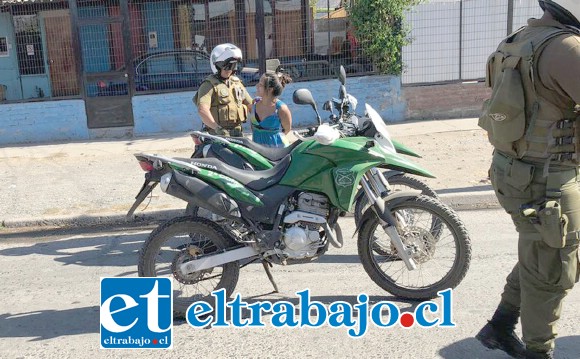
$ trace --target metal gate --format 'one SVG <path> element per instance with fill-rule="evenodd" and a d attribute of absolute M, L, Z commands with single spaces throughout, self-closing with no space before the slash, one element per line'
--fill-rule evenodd
<path fill-rule="evenodd" d="M 77 34 L 79 40 L 82 59 L 82 66 L 81 73 L 85 103 L 89 128 L 95 128 L 133 126 L 133 114 L 131 100 L 134 89 L 132 72 L 129 17 L 128 0 L 89 1 L 85 0 L 76 0 Z"/>

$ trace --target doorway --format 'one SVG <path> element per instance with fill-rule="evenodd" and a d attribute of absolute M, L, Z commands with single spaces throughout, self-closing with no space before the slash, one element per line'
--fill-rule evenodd
<path fill-rule="evenodd" d="M 82 59 L 82 77 L 83 89 L 89 129 L 99 128 L 129 126 L 133 126 L 133 115 L 131 99 L 134 91 L 133 78 L 131 73 L 132 65 L 130 61 L 131 51 L 131 45 L 129 19 L 129 12 L 127 0 L 112 0 L 104 2 L 89 2 L 82 0 L 77 0 L 77 23 Z"/>

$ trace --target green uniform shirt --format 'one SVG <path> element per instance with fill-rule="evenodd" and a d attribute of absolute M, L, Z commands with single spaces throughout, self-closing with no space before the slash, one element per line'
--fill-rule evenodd
<path fill-rule="evenodd" d="M 211 74 L 200 86 L 194 98 L 196 105 L 204 104 L 210 107 L 210 111 L 215 120 L 220 126 L 228 129 L 238 126 L 247 119 L 247 108 L 242 103 L 251 103 L 252 99 L 239 79 L 234 76 L 225 81 L 220 80 L 217 76 Z"/>
<path fill-rule="evenodd" d="M 538 71 L 542 84 L 548 89 L 556 92 L 563 97 L 567 97 L 571 98 L 578 104 L 580 104 L 580 36 L 569 34 L 565 34 L 557 37 L 549 42 L 539 58 L 538 63 Z M 556 26 L 553 24 L 560 24 L 553 20 L 529 19 L 527 25 L 531 27 L 546 26 Z"/>

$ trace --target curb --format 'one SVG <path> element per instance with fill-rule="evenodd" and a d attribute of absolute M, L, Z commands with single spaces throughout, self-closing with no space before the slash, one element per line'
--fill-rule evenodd
<path fill-rule="evenodd" d="M 172 209 L 168 210 L 151 211 L 146 213 L 135 215 L 131 218 L 127 218 L 126 215 L 114 214 L 98 214 L 92 215 L 47 217 L 39 219 L 20 219 L 6 220 L 2 221 L 2 226 L 5 228 L 44 227 L 59 227 L 72 228 L 111 225 L 117 225 L 141 223 L 145 224 L 153 222 L 163 221 L 180 216 L 184 215 L 184 209 Z"/>
<path fill-rule="evenodd" d="M 463 210 L 493 209 L 501 208 L 501 207 L 493 190 L 488 190 L 486 191 L 455 193 L 445 193 L 439 194 L 440 199 L 456 211 Z"/>
<path fill-rule="evenodd" d="M 65 216 L 23 219 L 12 219 L 2 221 L 2 226 L 9 229 L 31 227 L 62 227 L 69 228 L 114 225 L 124 225 L 141 223 L 144 224 L 165 221 L 180 216 L 184 215 L 184 209 L 170 209 L 141 213 L 130 218 L 119 214 L 102 214 L 73 216 Z M 479 192 L 445 193 L 439 195 L 441 200 L 455 210 L 472 210 L 501 208 L 493 191 L 481 191 Z M 352 213 L 346 215 L 352 217 Z"/>

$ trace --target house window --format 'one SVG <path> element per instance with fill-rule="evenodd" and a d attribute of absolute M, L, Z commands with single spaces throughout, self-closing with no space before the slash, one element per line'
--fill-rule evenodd
<path fill-rule="evenodd" d="M 38 20 L 38 16 L 35 14 L 33 15 L 23 15 L 13 16 L 16 35 L 16 47 L 20 72 L 21 75 L 45 74 L 44 58 L 41 34 Z"/>
<path fill-rule="evenodd" d="M 8 45 L 7 38 L 5 37 L 0 37 L 0 57 L 6 57 L 9 55 L 8 50 Z"/>

